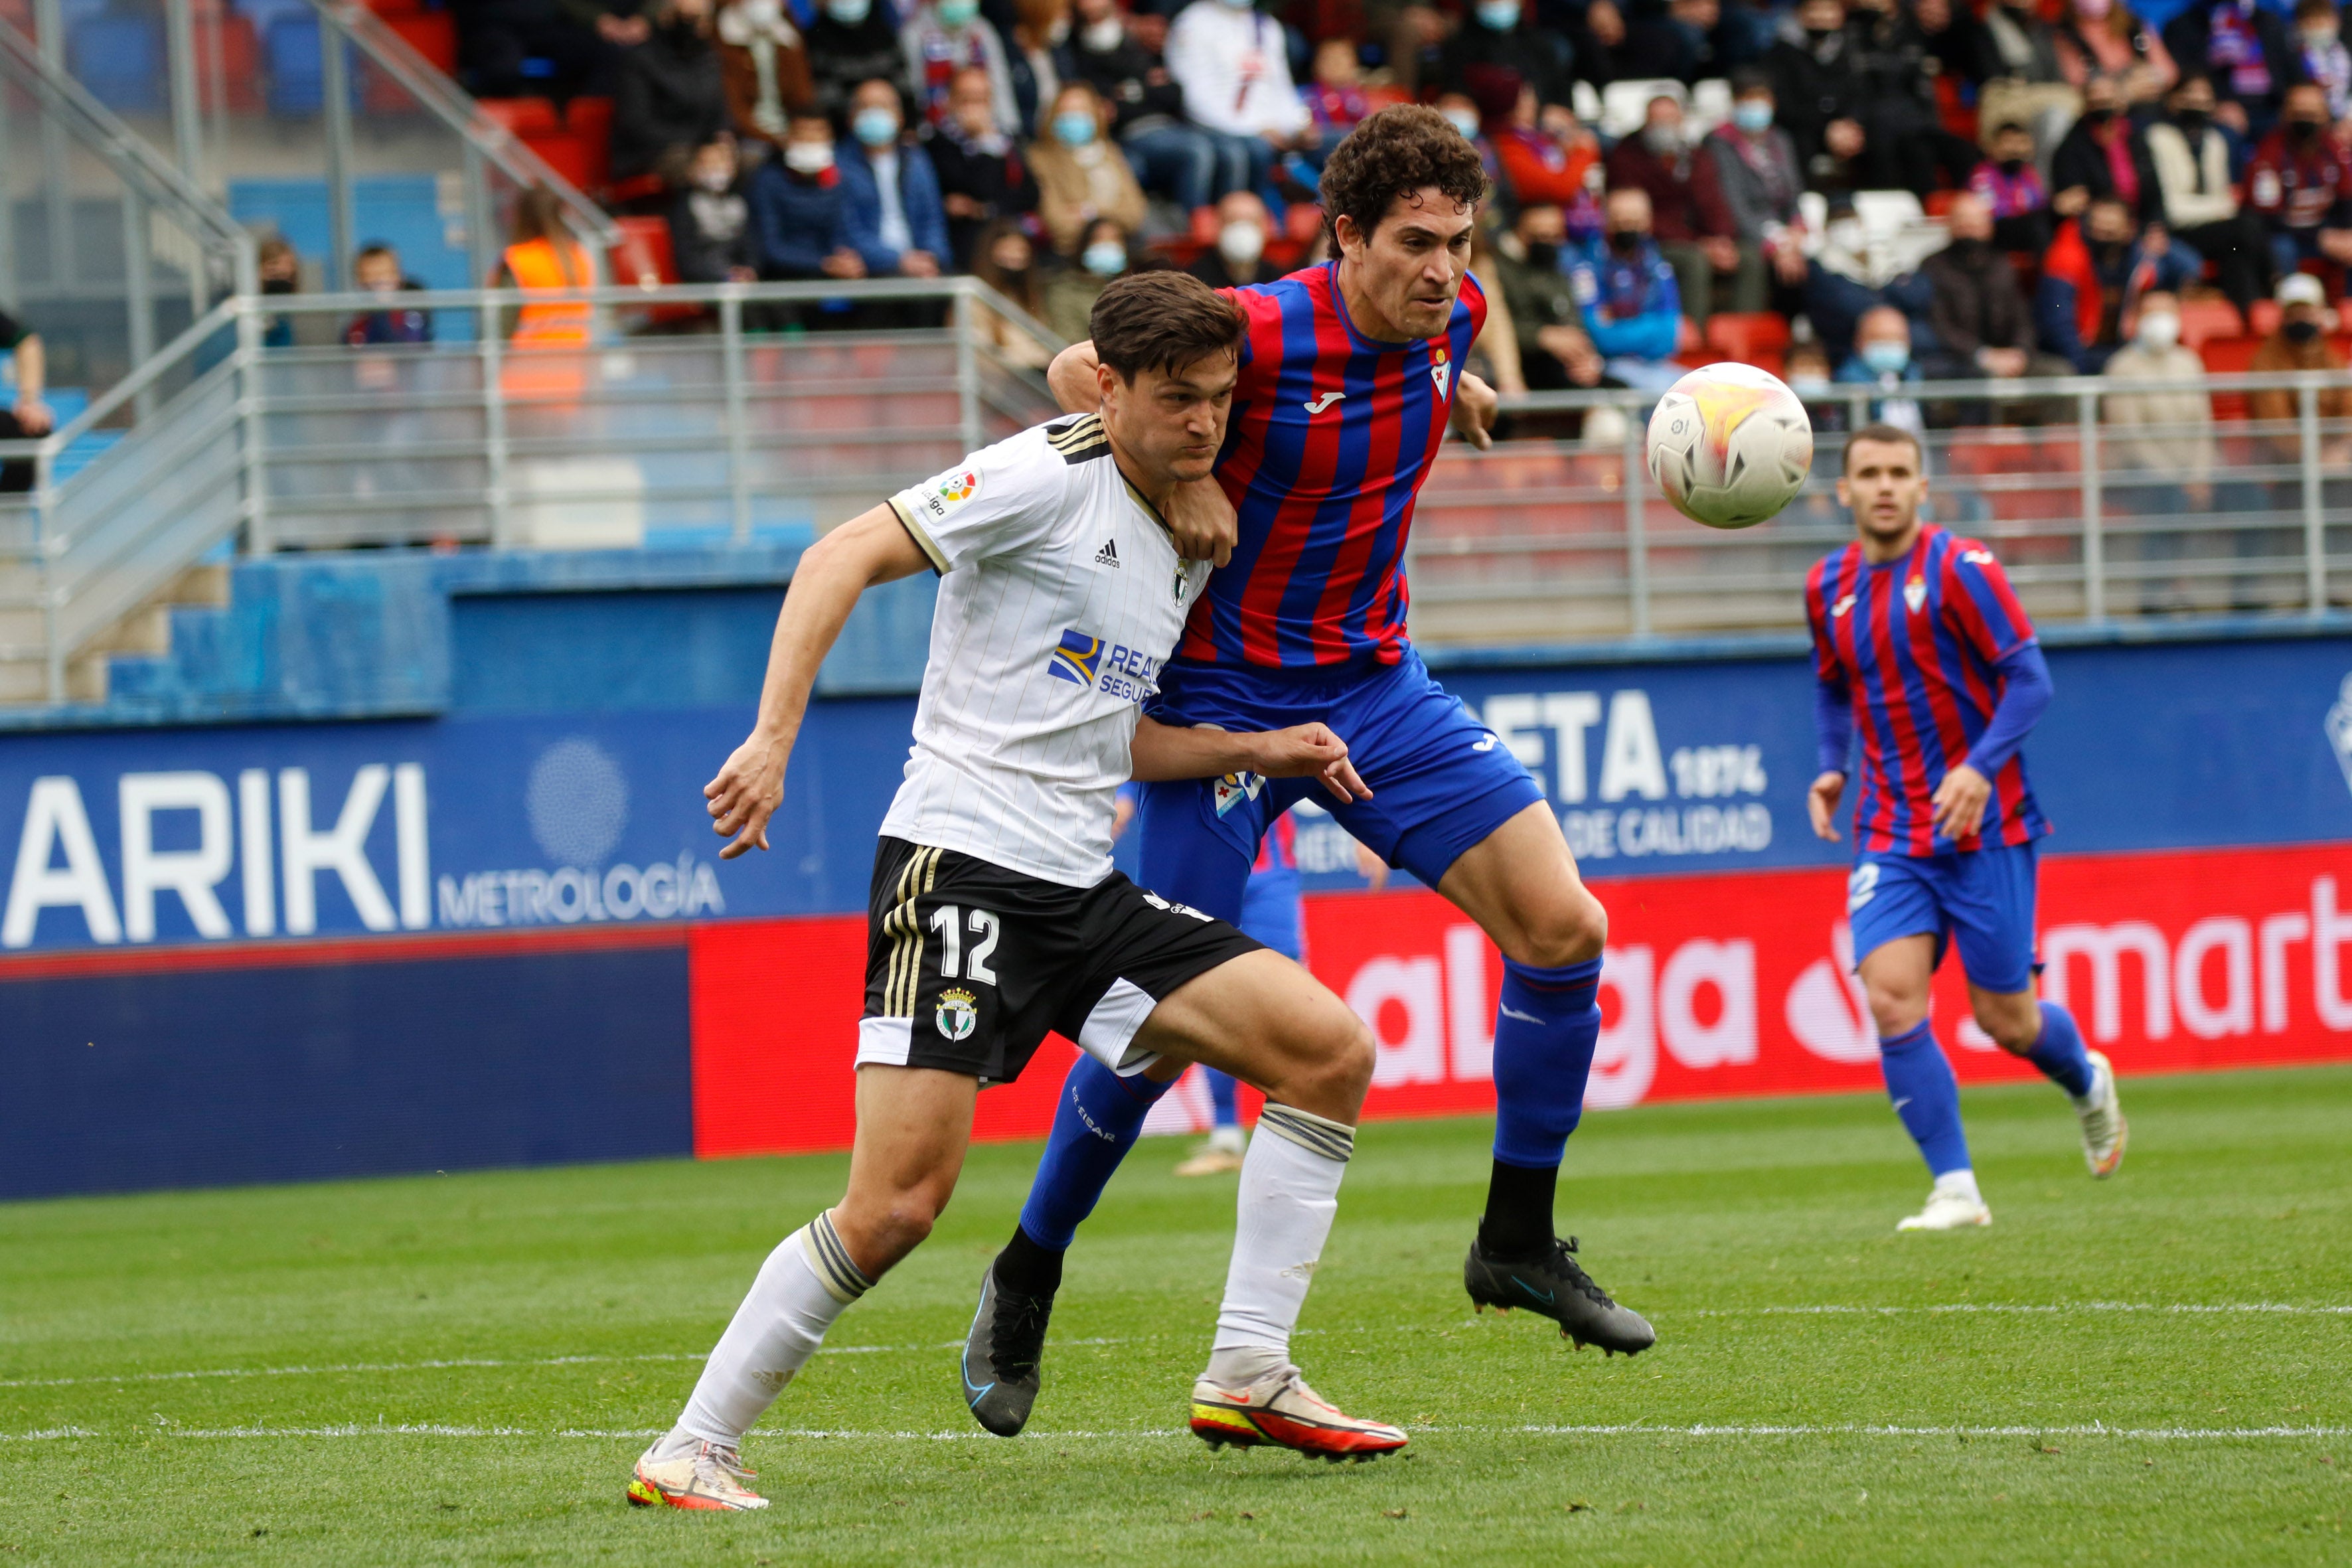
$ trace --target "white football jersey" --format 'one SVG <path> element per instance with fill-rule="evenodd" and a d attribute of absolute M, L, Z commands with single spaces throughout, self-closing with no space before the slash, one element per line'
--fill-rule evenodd
<path fill-rule="evenodd" d="M 1131 775 L 1131 743 L 1139 716 L 1211 570 L 1210 563 L 1181 561 L 1163 519 L 1123 478 L 1098 416 L 1084 415 L 1030 428 L 890 499 L 889 503 L 941 576 L 909 760 L 881 833 L 921 845 L 953 849 L 1024 874 L 1066 886 L 1090 887 L 1108 876 L 1118 787 Z"/>

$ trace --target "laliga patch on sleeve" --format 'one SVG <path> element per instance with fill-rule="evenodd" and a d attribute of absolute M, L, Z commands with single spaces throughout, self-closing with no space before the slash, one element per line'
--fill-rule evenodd
<path fill-rule="evenodd" d="M 935 521 L 945 518 L 977 494 L 982 482 L 977 466 L 951 469 L 906 493 L 919 515 Z"/>

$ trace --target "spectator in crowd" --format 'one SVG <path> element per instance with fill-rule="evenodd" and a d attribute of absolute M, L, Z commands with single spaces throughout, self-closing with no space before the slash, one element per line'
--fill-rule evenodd
<path fill-rule="evenodd" d="M 781 149 L 790 114 L 814 106 L 816 95 L 806 45 L 782 0 L 734 0 L 719 12 L 716 27 L 720 74 L 729 118 L 738 138 Z"/>
<path fill-rule="evenodd" d="M 751 282 L 758 278 L 758 258 L 749 204 L 741 190 L 737 147 L 730 137 L 720 136 L 698 149 L 689 165 L 686 188 L 676 196 L 668 219 L 673 261 L 681 283 Z"/>
<path fill-rule="evenodd" d="M 1908 13 L 1937 76 L 1948 76 L 1965 89 L 1976 89 L 1999 73 L 1991 41 L 1970 5 L 1951 0 L 1912 0 Z"/>
<path fill-rule="evenodd" d="M 0 441 L 33 440 L 47 435 L 54 428 L 54 415 L 43 398 L 46 388 L 46 353 L 41 337 L 7 311 L 0 310 L 0 348 L 13 354 L 13 388 L 9 408 L 0 409 Z M 37 474 L 37 463 L 30 458 L 0 461 L 0 493 L 23 493 L 31 491 Z"/>
<path fill-rule="evenodd" d="M 994 26 L 980 14 L 980 0 L 921 0 L 900 33 L 907 80 L 912 85 L 919 122 L 935 128 L 949 117 L 949 89 L 957 71 L 969 68 L 980 68 L 989 75 L 998 129 L 1009 135 L 1020 136 L 1024 130 L 1014 97 L 1005 46 Z"/>
<path fill-rule="evenodd" d="M 1532 203 L 1519 209 L 1512 232 L 1517 254 L 1498 250 L 1497 265 L 1527 385 L 1534 391 L 1597 387 L 1605 371 L 1601 357 L 1583 328 L 1583 309 L 1561 264 L 1567 232 L 1564 216 L 1557 206 Z"/>
<path fill-rule="evenodd" d="M 476 96 L 494 98 L 542 95 L 562 100 L 599 86 L 613 49 L 643 42 L 646 28 L 643 17 L 619 15 L 593 0 L 482 0 L 452 9 L 457 26 L 461 72 Z"/>
<path fill-rule="evenodd" d="M 2030 130 L 2012 121 L 1997 128 L 1990 138 L 1990 156 L 1978 165 L 1969 177 L 1967 188 L 1988 205 L 1993 216 L 1993 242 L 2000 250 L 2034 252 L 2047 246 L 2052 233 L 2048 195 L 2033 162 L 2033 142 Z"/>
<path fill-rule="evenodd" d="M 1482 110 L 1499 108 L 1501 113 L 1482 113 L 1481 128 L 1494 153 L 1511 201 L 1570 205 L 1585 194 L 1602 158 L 1599 140 L 1580 126 L 1567 141 L 1546 133 L 1538 125 L 1538 95 L 1533 83 L 1523 83 L 1517 73 L 1504 68 L 1480 67 L 1475 73 Z"/>
<path fill-rule="evenodd" d="M 1132 256 L 1129 234 L 1114 219 L 1101 216 L 1086 225 L 1076 267 L 1060 269 L 1045 283 L 1042 298 L 1044 323 L 1067 342 L 1083 342 L 1090 335 L 1090 317 L 1094 302 L 1109 282 L 1129 270 Z"/>
<path fill-rule="evenodd" d="M 264 295 L 293 295 L 300 290 L 301 261 L 293 245 L 281 235 L 272 234 L 261 240 L 257 248 L 257 270 L 260 291 Z M 295 319 L 291 314 L 273 313 L 265 319 L 262 346 L 270 349 L 293 347 L 296 342 Z"/>
<path fill-rule="evenodd" d="M 2329 119 L 2337 122 L 2352 118 L 2352 56 L 2340 38 L 2341 16 L 2335 0 L 2298 0 L 2294 12 L 2303 77 L 2320 85 L 2326 94 Z"/>
<path fill-rule="evenodd" d="M 1087 226 L 1097 218 L 1111 217 L 1125 234 L 1139 228 L 1147 213 L 1145 197 L 1128 162 L 1107 140 L 1110 115 L 1090 85 L 1074 80 L 1055 99 L 1045 133 L 1030 146 L 1030 159 L 1040 194 L 1038 211 L 1054 248 L 1066 256 L 1076 253 Z"/>
<path fill-rule="evenodd" d="M 1181 87 L 1189 118 L 1217 139 L 1228 162 L 1227 179 L 1218 189 L 1251 188 L 1272 202 L 1280 200 L 1269 179 L 1279 153 L 1315 144 L 1315 125 L 1290 77 L 1283 26 L 1254 9 L 1250 0 L 1194 0 L 1177 15 L 1168 32 L 1166 54 L 1169 72 Z M 1230 179 L 1231 162 L 1245 162 L 1248 175 L 1243 182 Z"/>
<path fill-rule="evenodd" d="M 2158 32 L 2116 0 L 2072 0 L 2053 40 L 2064 81 L 2079 89 L 2095 75 L 2106 75 L 2116 79 L 2126 103 L 2156 103 L 2178 80 L 2179 69 Z"/>
<path fill-rule="evenodd" d="M 1332 149 L 1371 110 L 1360 84 L 1360 60 L 1357 45 L 1351 37 L 1335 37 L 1323 39 L 1316 47 L 1312 59 L 1313 80 L 1301 90 L 1317 132 L 1317 144 L 1301 154 L 1318 172 Z"/>
<path fill-rule="evenodd" d="M 958 268 L 970 268 L 979 235 L 997 218 L 1035 211 L 1038 196 L 1031 171 L 1013 140 L 997 128 L 992 85 L 983 69 L 970 68 L 957 73 L 950 89 L 950 113 L 926 147 L 940 185 L 951 247 Z"/>
<path fill-rule="evenodd" d="M 1495 245 L 1494 226 L 1483 223 L 1473 226 L 1470 265 L 1473 275 L 1487 281 L 1487 319 L 1473 345 L 1465 370 L 1479 375 L 1504 396 L 1519 396 L 1528 392 L 1521 360 L 1515 323 L 1500 284 L 1503 260 Z M 1328 245 L 1328 236 L 1318 236 L 1318 247 Z"/>
<path fill-rule="evenodd" d="M 2093 199 L 2119 200 L 2139 223 L 2166 220 L 2161 185 L 2144 135 L 2124 111 L 2122 86 L 2116 79 L 2101 74 L 2091 77 L 2084 88 L 2084 111 L 2053 151 L 2051 165 L 2052 211 L 2059 218 L 2079 216 Z"/>
<path fill-rule="evenodd" d="M 1923 436 L 1926 425 L 1919 404 L 1905 388 L 1924 379 L 1922 370 L 1913 355 L 1911 324 L 1903 311 L 1891 306 L 1879 306 L 1865 312 L 1857 325 L 1853 354 L 1836 371 L 1835 384 L 1875 387 L 1880 395 L 1872 401 L 1869 420 L 1895 425 Z"/>
<path fill-rule="evenodd" d="M 1568 47 L 1559 35 L 1536 25 L 1520 0 L 1475 0 L 1468 16 L 1443 46 L 1437 79 L 1444 88 L 1479 96 L 1468 75 L 1474 68 L 1481 67 L 1511 71 L 1534 90 L 1540 103 L 1568 103 L 1571 80 Z"/>
<path fill-rule="evenodd" d="M 2008 379 L 2029 375 L 2071 374 L 2073 365 L 2038 350 L 2032 316 L 2007 257 L 1991 244 L 1992 220 L 1990 207 L 1974 194 L 1965 192 L 1956 195 L 1947 216 L 1951 242 L 1919 268 L 1930 289 L 1929 321 L 1939 347 L 1922 367 L 1931 379 Z"/>
<path fill-rule="evenodd" d="M 2168 97 L 2168 117 L 2147 129 L 2146 141 L 2160 189 L 2164 219 L 2179 239 L 2218 266 L 2220 287 L 2242 313 L 2270 289 L 2274 270 L 2267 229 L 2258 216 L 2242 207 L 2233 190 L 2228 139 L 2213 122 L 2214 89 L 2205 76 L 2186 74 Z"/>
<path fill-rule="evenodd" d="M 1458 20 L 1459 0 L 1365 0 L 1363 37 L 1382 48 L 1392 82 L 1411 99 L 1423 99 L 1423 74 L 1434 77 L 1440 48 Z"/>
<path fill-rule="evenodd" d="M 1580 10 L 1568 0 L 1551 24 L 1568 42 L 1576 77 L 1598 89 L 1630 76 L 1622 60 L 1628 37 L 1623 10 L 1612 0 L 1586 0 Z"/>
<path fill-rule="evenodd" d="M 343 342 L 352 347 L 424 344 L 434 342 L 432 312 L 414 306 L 404 308 L 394 303 L 398 293 L 424 291 L 425 285 L 406 276 L 394 246 L 376 241 L 362 247 L 353 258 L 352 276 L 356 290 L 378 297 L 380 306 L 353 317 L 344 327 Z"/>
<path fill-rule="evenodd" d="M 1683 320 L 1675 276 L 1651 237 L 1652 213 L 1648 194 L 1636 187 L 1611 191 L 1606 198 L 1604 239 L 1570 262 L 1570 283 L 1581 306 L 1586 334 L 1603 359 L 1605 374 L 1624 385 L 1663 393 L 1685 373 L 1669 361 L 1676 348 Z"/>
<path fill-rule="evenodd" d="M 501 372 L 501 386 L 509 402 L 559 404 L 576 396 L 584 388 L 588 375 L 583 353 L 593 342 L 593 307 L 579 295 L 596 284 L 593 258 L 570 229 L 562 200 L 545 184 L 537 184 L 518 195 L 509 225 L 509 239 L 492 279 L 492 288 L 514 289 L 528 299 L 501 325 L 509 344 L 520 353 L 508 359 Z"/>
<path fill-rule="evenodd" d="M 1857 67 L 1855 39 L 1848 28 L 1844 0 L 1801 0 L 1781 23 L 1779 37 L 1763 61 L 1773 88 L 1777 121 L 1793 142 L 1808 185 L 1822 190 L 1854 188 L 1865 139 L 1859 118 L 1866 83 Z"/>
<path fill-rule="evenodd" d="M 763 163 L 754 174 L 748 199 L 762 278 L 780 280 L 854 279 L 866 276 L 865 258 L 852 242 L 839 163 L 830 121 L 821 113 L 799 112 L 790 117 L 781 157 Z"/>
<path fill-rule="evenodd" d="M 2103 424 L 2102 467 L 2107 473 L 2105 504 L 2126 515 L 2168 517 L 2185 510 L 2213 510 L 2212 474 L 2219 462 L 2210 396 L 2200 385 L 2108 391 L 2101 400 Z M 2159 289 L 2139 295 L 2131 338 L 2107 359 L 2103 374 L 2120 388 L 2148 383 L 2202 383 L 2207 374 L 2200 355 L 2179 343 L 2180 320 L 2178 296 Z M 2168 527 L 2148 531 L 2126 530 L 2126 538 L 2110 541 L 2110 552 L 2143 562 L 2177 560 L 2183 552 L 2181 533 Z M 2158 613 L 2189 607 L 2180 583 L 2143 576 L 2139 586 L 2142 612 Z"/>
<path fill-rule="evenodd" d="M 2282 273 L 2295 271 L 2306 261 L 2324 260 L 2338 267 L 2352 263 L 2352 157 L 2331 131 L 2326 89 L 2316 82 L 2301 82 L 2287 89 L 2282 120 L 2257 147 L 2246 172 L 2247 205 L 2268 225 L 2276 270 Z"/>
<path fill-rule="evenodd" d="M 728 111 L 719 58 L 711 38 L 710 0 L 656 0 L 646 39 L 623 51 L 615 68 L 610 146 L 613 175 L 617 181 L 656 174 L 672 191 L 683 184 L 686 165 L 696 151 L 727 129 Z"/>
<path fill-rule="evenodd" d="M 1043 314 L 1035 247 L 1026 229 L 1017 220 L 999 216 L 981 230 L 973 249 L 971 270 L 976 278 L 1035 319 Z M 1033 336 L 1014 326 L 983 303 L 975 307 L 975 325 L 988 342 L 1006 362 L 1021 368 L 1044 369 L 1053 357 Z"/>
<path fill-rule="evenodd" d="M 2283 312 L 2279 325 L 2258 347 L 2249 367 L 2255 374 L 2310 371 L 2343 372 L 2347 361 L 2326 337 L 2338 323 L 2328 305 L 2326 290 L 2317 278 L 2298 272 L 2281 279 L 2275 296 Z M 2300 435 L 2293 428 L 2300 415 L 2298 392 L 2289 389 L 2248 392 L 2246 398 L 2249 417 L 2273 425 L 2279 432 L 2263 438 L 2274 462 L 2301 462 Z M 2352 385 L 2323 387 L 2317 394 L 2317 417 L 2325 423 L 2352 419 Z M 2338 468 L 2352 458 L 2352 438 L 2335 435 L 2321 445 L 2322 463 Z"/>
<path fill-rule="evenodd" d="M 2058 50 L 2058 33 L 2042 16 L 2039 0 L 2000 0 L 1986 11 L 1983 25 L 1990 46 L 1992 79 L 2042 87 L 2062 83 L 2064 78 Z"/>
<path fill-rule="evenodd" d="M 2163 28 L 2163 41 L 2186 77 L 2190 72 L 2209 74 L 2208 113 L 2241 135 L 2260 136 L 2278 116 L 2285 89 L 2302 77 L 2301 52 L 2284 16 L 2255 0 L 2193 0 Z"/>
<path fill-rule="evenodd" d="M 1183 91 L 1169 72 L 1160 47 L 1168 31 L 1165 18 L 1150 12 L 1123 18 L 1115 0 L 1076 0 L 1077 25 L 1070 47 L 1074 72 L 1114 107 L 1113 131 L 1144 189 L 1166 197 L 1187 212 L 1209 204 L 1220 187 L 1239 188 L 1250 185 L 1247 157 L 1237 157 L 1231 171 L 1221 171 L 1219 145 L 1206 132 L 1185 121 Z"/>
<path fill-rule="evenodd" d="M 1724 78 L 1733 69 L 1759 59 L 1769 38 L 1769 28 L 1740 0 L 1669 0 L 1663 9 L 1637 15 L 1628 20 L 1626 40 L 1618 56 L 1627 77 L 1634 79 L 1672 79 L 1690 87 L 1700 79 Z"/>
<path fill-rule="evenodd" d="M 1273 229 L 1265 205 L 1253 192 L 1237 191 L 1227 194 L 1217 202 L 1218 237 L 1214 245 L 1203 251 L 1188 270 L 1216 289 L 1244 286 L 1265 280 L 1273 275 L 1263 258 Z"/>
<path fill-rule="evenodd" d="M 1631 188 L 1644 191 L 1652 203 L 1654 236 L 1662 253 L 1675 271 L 1685 311 L 1702 330 L 1717 306 L 1718 277 L 1728 286 L 1722 305 L 1732 311 L 1761 311 L 1766 302 L 1764 261 L 1760 249 L 1742 247 L 1731 235 L 1729 217 L 1717 188 L 1711 163 L 1690 144 L 1679 100 L 1664 93 L 1649 101 L 1642 131 L 1621 141 L 1606 158 L 1607 181 L 1612 189 Z"/>
<path fill-rule="evenodd" d="M 1061 55 L 1071 31 L 1071 0 L 1013 0 L 1015 17 L 1008 41 L 1007 60 L 1013 86 L 1018 124 L 1025 134 L 1033 128 L 1040 130 L 1062 88 Z"/>
<path fill-rule="evenodd" d="M 1978 147 L 1946 129 L 1932 84 L 1933 53 L 1929 40 L 1910 12 L 1892 0 L 1854 0 L 1844 29 L 1860 89 L 1856 116 L 1864 133 L 1859 183 L 1869 188 L 1909 190 L 1922 197 L 1942 186 L 1964 184 L 1980 159 Z"/>
<path fill-rule="evenodd" d="M 2197 280 L 2202 263 L 2182 247 L 2174 246 L 2162 225 L 2148 225 L 2137 237 L 2130 213 L 2118 200 L 2105 198 L 2092 202 L 2082 217 L 2063 223 L 2044 258 L 2034 298 L 2035 322 L 2041 345 L 2084 374 L 2098 374 L 2110 353 L 2127 341 L 2141 301 L 2148 293 L 2170 294 Z"/>
<path fill-rule="evenodd" d="M 869 277 L 938 278 L 951 249 L 936 173 L 924 149 L 906 136 L 899 95 L 894 84 L 879 79 L 860 85 L 851 96 L 850 137 L 837 143 L 836 152 L 849 243 L 861 256 Z"/>
<path fill-rule="evenodd" d="M 864 81 L 880 78 L 907 91 L 907 58 L 888 0 L 819 0 L 818 13 L 806 32 L 809 59 L 819 110 L 835 119 L 845 119 L 852 92 Z"/>
<path fill-rule="evenodd" d="M 1843 407 L 1833 396 L 1832 367 L 1828 353 L 1818 340 L 1793 342 L 1785 353 L 1780 373 L 1781 379 L 1806 406 L 1815 432 L 1843 430 L 1847 426 Z"/>
<path fill-rule="evenodd" d="M 1731 120 L 1710 133 L 1701 148 L 1732 235 L 1740 248 L 1761 255 L 1780 287 L 1792 291 L 1804 282 L 1807 268 L 1803 248 L 1804 226 L 1798 205 L 1803 187 L 1797 151 L 1790 135 L 1776 125 L 1776 99 L 1769 77 L 1751 67 L 1732 78 L 1735 99 Z"/>

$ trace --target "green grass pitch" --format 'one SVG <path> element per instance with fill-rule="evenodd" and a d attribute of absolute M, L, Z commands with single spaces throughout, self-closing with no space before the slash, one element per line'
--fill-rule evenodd
<path fill-rule="evenodd" d="M 1204 1357 L 1231 1232 L 1233 1181 L 1174 1182 L 1175 1142 L 1144 1144 L 1072 1254 L 1034 1426 L 1015 1442 L 982 1436 L 961 1408 L 953 1359 L 983 1263 L 1010 1228 L 1036 1154 L 1034 1144 L 978 1149 L 937 1237 L 855 1310 L 746 1447 L 775 1507 L 750 1517 L 628 1510 L 621 1489 L 644 1434 L 667 1426 L 761 1256 L 841 1190 L 843 1158 L 653 1164 L 0 1205 L 0 1563 L 2347 1563 L 2352 1542 L 2352 1068 L 2128 1081 L 2134 1146 L 2117 1179 L 2087 1178 L 2063 1100 L 2038 1084 L 1969 1092 L 1966 1110 L 1995 1226 L 1962 1235 L 1895 1235 L 1927 1183 L 1883 1100 L 1863 1097 L 1651 1108 L 1590 1118 L 1571 1145 L 1559 1210 L 1598 1277 L 1658 1324 L 1659 1346 L 1632 1361 L 1574 1352 L 1538 1319 L 1472 1316 L 1458 1269 L 1485 1184 L 1486 1127 L 1464 1120 L 1367 1129 L 1296 1349 L 1312 1380 L 1343 1405 L 1411 1425 L 1412 1448 L 1373 1465 L 1334 1468 L 1278 1452 L 1211 1454 L 1181 1429 L 1188 1384 Z"/>

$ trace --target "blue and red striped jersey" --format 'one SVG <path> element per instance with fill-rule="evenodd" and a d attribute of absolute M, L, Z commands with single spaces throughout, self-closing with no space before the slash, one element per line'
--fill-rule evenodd
<path fill-rule="evenodd" d="M 1274 873 L 1287 873 L 1295 876 L 1297 870 L 1295 826 L 1290 813 L 1285 812 L 1262 837 L 1257 857 L 1251 868 L 1253 876 Z"/>
<path fill-rule="evenodd" d="M 1990 549 L 1930 523 L 1903 558 L 1874 565 L 1864 561 L 1859 542 L 1849 544 L 1814 565 L 1805 595 L 1818 678 L 1850 699 L 1861 754 L 1854 822 L 1858 849 L 1923 857 L 1996 844 L 2021 845 L 2051 831 L 2029 787 L 2021 754 L 2011 756 L 1992 777 L 1993 792 L 1979 833 L 1957 843 L 1936 833 L 1931 794 L 1950 768 L 1965 761 L 1996 708 L 2004 679 L 1996 662 L 2036 637 L 2032 626 Z"/>
<path fill-rule="evenodd" d="M 1445 333 L 1435 339 L 1400 345 L 1369 339 L 1349 319 L 1332 262 L 1229 292 L 1247 318 L 1240 375 L 1216 474 L 1239 516 L 1239 541 L 1229 565 L 1213 574 L 1179 643 L 1176 658 L 1202 662 L 1294 668 L 1339 664 L 1368 656 L 1393 664 L 1404 647 L 1408 595 L 1402 557 L 1418 491 L 1445 432 L 1460 369 L 1486 318 L 1486 303 L 1475 279 L 1465 278 Z"/>

